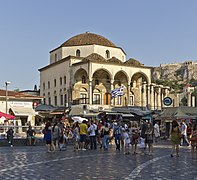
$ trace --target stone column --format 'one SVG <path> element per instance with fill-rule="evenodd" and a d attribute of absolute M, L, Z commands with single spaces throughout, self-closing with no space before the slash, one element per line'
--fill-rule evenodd
<path fill-rule="evenodd" d="M 155 108 L 154 103 L 155 105 L 154 98 L 154 86 L 152 83 L 150 86 L 150 106 L 151 110 L 154 110 L 154 106 Z"/>
<path fill-rule="evenodd" d="M 114 84 L 113 86 L 114 80 L 111 80 L 110 84 L 111 82 L 111 92 L 114 88 Z M 114 98 L 111 98 L 111 104 L 113 107 L 114 103 Z"/>
<path fill-rule="evenodd" d="M 93 95 L 92 88 L 92 82 L 93 81 L 89 80 L 89 104 L 92 105 L 92 93 Z"/>
<path fill-rule="evenodd" d="M 195 96 L 192 96 L 192 107 L 195 107 Z"/>
<path fill-rule="evenodd" d="M 131 105 L 130 104 L 130 83 L 128 81 L 127 90 L 127 106 Z"/>
<path fill-rule="evenodd" d="M 158 107 L 158 96 L 157 91 L 155 86 L 154 89 L 154 109 L 155 111 Z"/>
<path fill-rule="evenodd" d="M 178 93 L 176 96 L 177 101 L 176 106 L 179 107 L 180 101 L 180 95 Z"/>
<path fill-rule="evenodd" d="M 187 97 L 187 103 L 188 107 L 191 107 L 191 92 L 188 92 Z"/>
<path fill-rule="evenodd" d="M 161 88 L 162 87 L 158 86 L 158 102 L 157 109 L 160 110 L 161 110 L 162 105 L 161 104 Z"/>
<path fill-rule="evenodd" d="M 143 82 L 142 89 L 142 106 L 145 107 L 146 107 L 147 98 L 146 95 L 146 84 L 147 83 Z"/>
<path fill-rule="evenodd" d="M 147 85 L 147 104 L 149 109 L 151 109 L 150 100 L 150 85 Z"/>

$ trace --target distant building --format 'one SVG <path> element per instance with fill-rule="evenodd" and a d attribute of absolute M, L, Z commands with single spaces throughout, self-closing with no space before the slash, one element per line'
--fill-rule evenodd
<path fill-rule="evenodd" d="M 78 105 L 82 105 L 84 109 L 105 109 L 114 107 L 135 106 L 148 107 L 151 109 L 161 109 L 163 105 L 162 100 L 165 97 L 169 94 L 169 87 L 159 86 L 151 83 L 151 73 L 152 67 L 145 66 L 135 59 L 130 59 L 126 60 L 126 54 L 122 48 L 117 46 L 106 38 L 96 34 L 86 32 L 72 37 L 58 47 L 50 51 L 50 61 L 48 65 L 40 69 L 40 95 L 44 97 L 44 104 L 56 106 L 64 106 L 69 107 Z M 113 90 L 117 91 L 119 87 L 123 92 L 112 98 L 111 93 Z"/>
<path fill-rule="evenodd" d="M 18 125 L 20 125 L 25 126 L 31 124 L 33 127 L 35 124 L 35 118 L 36 114 L 33 107 L 35 102 L 41 102 L 43 98 L 39 96 L 32 95 L 24 93 L 22 93 L 14 91 L 7 91 L 7 108 L 8 112 L 16 117 L 14 121 L 16 121 Z M 6 113 L 6 91 L 4 90 L 0 90 L 0 111 Z"/>

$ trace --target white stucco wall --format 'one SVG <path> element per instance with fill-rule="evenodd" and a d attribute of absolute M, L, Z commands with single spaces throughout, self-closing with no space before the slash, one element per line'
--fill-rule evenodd
<path fill-rule="evenodd" d="M 106 59 L 106 51 L 108 50 L 110 53 L 110 58 L 115 57 L 124 62 L 126 61 L 126 56 L 123 51 L 119 48 L 109 47 L 104 46 L 94 45 L 94 53 L 96 53 L 100 55 Z"/>
<path fill-rule="evenodd" d="M 51 104 L 54 104 L 54 91 L 56 91 L 57 99 L 57 104 L 60 105 L 60 90 L 62 90 L 62 95 L 66 94 L 69 84 L 70 77 L 69 64 L 70 61 L 68 60 L 58 64 L 57 64 L 40 72 L 40 95 L 45 97 L 46 99 L 46 103 L 48 104 L 48 93 L 50 93 L 51 100 Z M 66 84 L 64 84 L 64 76 L 66 76 Z M 62 85 L 60 85 L 60 77 L 62 77 Z M 56 79 L 56 88 L 54 85 L 54 79 Z M 50 83 L 50 88 L 48 88 L 48 80 Z M 43 88 L 43 83 L 45 83 L 45 91 Z M 45 96 L 44 95 L 45 93 Z"/>
<path fill-rule="evenodd" d="M 86 57 L 91 54 L 94 53 L 96 53 L 100 55 L 105 58 L 106 58 L 106 51 L 108 50 L 110 53 L 110 58 L 115 57 L 124 62 L 126 60 L 126 56 L 123 51 L 119 48 L 110 47 L 97 45 L 86 45 L 84 46 L 78 46 L 66 47 L 62 47 L 58 49 L 51 52 L 50 55 L 50 64 L 54 63 L 55 61 L 55 54 L 57 54 L 58 60 L 60 60 L 68 56 L 76 56 L 76 51 L 79 50 L 80 50 L 80 57 Z"/>
<path fill-rule="evenodd" d="M 62 53 L 62 48 L 59 48 L 50 53 L 50 64 L 51 64 L 57 61 L 62 59 L 63 58 Z M 57 60 L 55 60 L 55 53 L 57 57 Z"/>

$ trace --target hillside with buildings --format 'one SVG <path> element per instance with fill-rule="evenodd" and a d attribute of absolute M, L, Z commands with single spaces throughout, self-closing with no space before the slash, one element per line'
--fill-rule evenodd
<path fill-rule="evenodd" d="M 189 84 L 193 85 L 191 86 L 196 86 L 197 84 L 197 62 L 191 61 L 187 61 L 183 63 L 160 64 L 160 67 L 154 67 L 152 73 L 152 82 L 156 83 L 157 84 L 161 84 L 169 86 L 176 91 L 180 91 L 182 90 L 184 85 Z"/>
<path fill-rule="evenodd" d="M 182 105 L 191 106 L 196 106 L 197 104 L 197 87 L 197 62 L 191 61 L 186 61 L 182 63 L 161 64 L 160 67 L 154 67 L 152 73 L 152 82 L 159 85 L 169 86 L 171 89 L 171 94 L 178 100 L 176 104 Z"/>

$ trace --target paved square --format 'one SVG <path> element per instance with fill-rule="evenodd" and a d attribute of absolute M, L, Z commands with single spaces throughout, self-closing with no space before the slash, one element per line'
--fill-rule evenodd
<path fill-rule="evenodd" d="M 197 160 L 196 156 L 191 156 L 190 148 L 184 147 L 180 149 L 180 157 L 170 157 L 171 146 L 165 143 L 161 143 L 154 146 L 154 152 L 153 156 L 143 155 L 139 154 L 135 155 L 125 155 L 123 151 L 117 152 L 113 146 L 110 147 L 109 151 L 97 150 L 92 150 L 80 151 L 77 153 L 73 151 L 72 145 L 68 146 L 66 151 L 57 151 L 54 153 L 45 153 L 45 147 L 41 146 L 29 147 L 30 146 L 16 147 L 0 147 L 0 179 L 15 179 L 13 180 L 21 179 L 34 180 L 40 179 L 44 180 L 51 179 L 65 180 L 96 179 L 147 179 L 167 179 L 197 179 Z"/>

